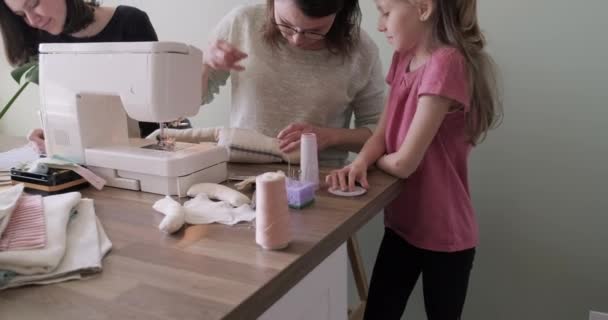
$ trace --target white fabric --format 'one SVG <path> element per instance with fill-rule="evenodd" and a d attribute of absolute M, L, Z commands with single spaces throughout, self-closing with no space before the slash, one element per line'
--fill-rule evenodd
<path fill-rule="evenodd" d="M 256 176 L 251 176 L 245 179 L 240 182 L 234 184 L 237 190 L 243 190 L 250 186 L 255 184 L 256 178 Z"/>
<path fill-rule="evenodd" d="M 56 269 L 52 273 L 33 275 L 19 275 L 14 278 L 4 287 L 0 287 L 0 290 L 3 289 L 33 284 L 44 284 L 55 283 L 73 279 L 80 279 L 102 270 L 102 259 L 109 251 L 112 245 L 95 214 L 93 200 L 89 199 L 82 199 L 77 207 L 77 214 L 71 219 L 67 228 L 67 246 L 65 251 L 65 255 Z"/>
<path fill-rule="evenodd" d="M 295 164 L 299 163 L 300 156 L 298 150 L 288 153 L 281 152 L 279 146 L 279 140 L 249 129 L 229 128 L 213 128 L 171 129 L 165 129 L 165 134 L 179 142 L 197 143 L 204 142 L 216 142 L 221 146 L 228 148 L 230 157 L 229 162 L 250 163 L 272 163 L 285 161 Z M 159 128 L 145 138 L 156 140 L 160 132 Z"/>
<path fill-rule="evenodd" d="M 255 217 L 255 211 L 247 204 L 243 204 L 235 208 L 232 207 L 229 203 L 221 201 L 218 202 L 212 201 L 204 194 L 199 194 L 194 199 L 187 201 L 184 205 L 186 213 L 186 222 L 190 224 L 202 224 L 219 223 L 229 225 L 233 225 L 245 221 L 252 221 Z"/>
<path fill-rule="evenodd" d="M 185 214 L 184 209 L 181 204 L 174 200 L 170 196 L 166 196 L 166 197 L 158 201 L 153 205 L 153 209 L 166 215 L 159 225 L 159 229 L 164 232 L 169 233 L 173 233 L 177 231 L 184 225 L 185 221 Z"/>
<path fill-rule="evenodd" d="M 44 273 L 48 273 L 56 269 L 61 260 L 65 254 L 67 233 L 66 233 L 68 221 L 73 208 L 77 206 L 81 199 L 80 193 L 74 192 L 70 193 L 52 196 L 48 196 L 43 199 L 44 212 L 46 221 L 47 245 L 45 248 L 29 250 L 22 250 L 6 251 L 0 252 L 0 270 L 14 271 L 19 274 L 28 275 Z"/>
<path fill-rule="evenodd" d="M 270 137 L 251 129 L 231 128 L 224 128 L 219 131 L 218 145 L 226 147 L 229 150 L 230 162 L 251 163 L 270 163 L 286 161 L 296 165 L 300 160 L 300 156 L 299 149 L 290 153 L 285 153 L 280 150 L 280 143 L 279 139 Z"/>
<path fill-rule="evenodd" d="M 39 158 L 40 156 L 38 152 L 37 153 L 32 144 L 28 144 L 15 148 L 5 152 L 0 152 L 0 171 L 10 172 L 11 168 L 19 168 L 28 163 Z"/>
<path fill-rule="evenodd" d="M 216 202 L 211 200 L 204 194 L 199 194 L 193 199 L 188 201 L 182 206 L 176 201 L 169 197 L 166 197 L 156 202 L 152 207 L 159 212 L 165 214 L 165 218 L 160 222 L 159 229 L 168 233 L 172 233 L 177 231 L 182 227 L 184 223 L 195 224 L 202 224 L 219 223 L 229 225 L 233 225 L 245 221 L 252 221 L 255 217 L 255 212 L 248 204 L 244 204 L 234 209 L 229 203 L 222 201 Z"/>
<path fill-rule="evenodd" d="M 6 228 L 18 201 L 21 196 L 23 192 L 24 184 L 18 184 L 6 190 L 0 192 L 0 238 Z"/>
<path fill-rule="evenodd" d="M 165 134 L 170 137 L 174 138 L 176 141 L 183 142 L 191 143 L 210 142 L 217 142 L 218 138 L 218 132 L 221 128 L 215 128 L 202 128 L 180 129 L 165 129 Z M 145 138 L 148 139 L 156 140 L 158 135 L 160 134 L 160 129 L 157 129 Z"/>
<path fill-rule="evenodd" d="M 200 183 L 192 186 L 188 189 L 187 194 L 190 197 L 195 197 L 200 194 L 206 194 L 210 200 L 211 199 L 229 202 L 233 207 L 239 207 L 245 204 L 249 204 L 251 201 L 247 196 L 240 192 L 230 188 L 223 185 L 212 183 Z"/>

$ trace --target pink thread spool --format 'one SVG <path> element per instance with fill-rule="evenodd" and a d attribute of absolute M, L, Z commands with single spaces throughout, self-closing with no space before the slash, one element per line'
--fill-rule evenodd
<path fill-rule="evenodd" d="M 279 250 L 287 247 L 291 239 L 290 230 L 290 220 L 287 196 L 285 174 L 273 172 L 269 172 L 256 177 L 256 243 L 265 249 L 270 250 Z"/>

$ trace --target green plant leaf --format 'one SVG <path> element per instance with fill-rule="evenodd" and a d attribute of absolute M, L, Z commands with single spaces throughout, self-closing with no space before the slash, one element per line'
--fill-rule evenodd
<path fill-rule="evenodd" d="M 21 83 L 23 77 L 27 72 L 33 70 L 31 69 L 35 68 L 37 69 L 38 65 L 38 62 L 39 61 L 35 60 L 28 63 L 22 65 L 12 70 L 11 73 L 12 78 L 18 83 Z"/>
<path fill-rule="evenodd" d="M 17 98 L 29 84 L 31 82 L 27 81 L 25 82 L 24 82 L 15 94 L 11 98 L 3 108 L 0 112 L 0 121 L 6 113 L 10 108 L 16 100 Z"/>
<path fill-rule="evenodd" d="M 25 81 L 34 83 L 38 85 L 39 83 L 39 66 L 40 65 L 36 64 L 30 68 L 23 76 L 22 81 Z"/>
<path fill-rule="evenodd" d="M 39 65 L 37 60 L 35 60 L 18 67 L 11 71 L 11 76 L 20 86 L 16 93 L 10 99 L 0 112 L 0 120 L 3 117 L 23 91 L 30 83 L 39 84 Z"/>

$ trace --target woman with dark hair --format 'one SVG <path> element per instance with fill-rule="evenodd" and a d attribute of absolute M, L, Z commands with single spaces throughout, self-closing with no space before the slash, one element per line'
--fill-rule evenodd
<path fill-rule="evenodd" d="M 146 13 L 136 8 L 126 6 L 110 7 L 100 7 L 97 1 L 73 0 L 5 0 L 0 2 L 0 26 L 4 42 L 7 59 L 11 65 L 17 66 L 36 58 L 39 44 L 51 42 L 112 42 L 135 41 L 158 41 L 157 35 Z"/>
<path fill-rule="evenodd" d="M 212 43 L 205 53 L 205 65 L 209 67 L 208 95 L 205 102 L 209 102 L 230 77 L 232 89 L 231 127 L 252 129 L 271 137 L 279 137 L 282 151 L 289 152 L 299 148 L 301 133 L 312 132 L 316 134 L 320 153 L 320 161 L 327 165 L 340 165 L 347 157 L 348 151 L 358 151 L 371 135 L 383 107 L 385 85 L 377 47 L 366 33 L 360 29 L 361 12 L 357 0 L 268 0 L 266 4 L 243 6 L 235 9 L 220 22 L 212 36 Z M 350 128 L 353 113 L 355 118 L 355 129 Z"/>
<path fill-rule="evenodd" d="M 99 6 L 98 1 L 72 0 L 0 0 L 0 29 L 8 62 L 13 66 L 18 66 L 36 59 L 38 55 L 38 44 L 43 43 L 102 42 L 158 41 L 157 35 L 146 13 L 134 7 L 124 6 L 113 7 Z M 157 123 L 139 122 L 140 136 L 145 136 L 159 127 Z M 30 134 L 30 138 L 40 150 L 44 149 L 42 130 L 36 129 Z"/>

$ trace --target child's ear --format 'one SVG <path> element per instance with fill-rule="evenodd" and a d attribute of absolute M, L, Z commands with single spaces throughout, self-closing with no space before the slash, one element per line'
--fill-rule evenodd
<path fill-rule="evenodd" d="M 422 0 L 418 1 L 418 12 L 420 21 L 425 21 L 429 20 L 433 13 L 435 9 L 435 4 L 434 0 Z M 450 1 L 454 1 L 452 0 L 447 0 Z"/>

